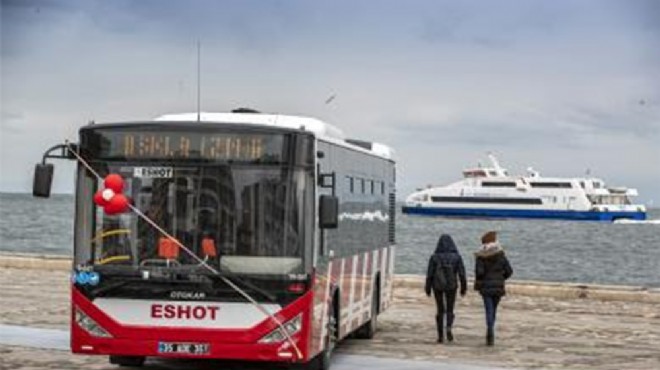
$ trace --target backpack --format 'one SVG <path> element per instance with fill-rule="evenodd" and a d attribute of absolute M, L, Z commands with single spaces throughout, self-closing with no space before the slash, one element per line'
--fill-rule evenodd
<path fill-rule="evenodd" d="M 436 258 L 436 262 L 435 269 L 433 277 L 433 288 L 437 290 L 442 290 L 455 288 L 449 286 L 450 282 L 454 274 L 455 274 L 453 266 L 451 264 L 444 261 L 440 258 Z"/>

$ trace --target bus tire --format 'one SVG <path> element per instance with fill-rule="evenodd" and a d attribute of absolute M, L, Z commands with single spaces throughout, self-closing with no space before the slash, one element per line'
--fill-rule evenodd
<path fill-rule="evenodd" d="M 109 356 L 109 361 L 111 364 L 118 365 L 124 367 L 142 367 L 145 361 L 145 357 L 141 356 L 114 356 Z"/>
<path fill-rule="evenodd" d="M 372 314 L 370 319 L 364 324 L 356 330 L 354 337 L 357 339 L 372 339 L 377 331 L 378 321 L 379 300 L 380 296 L 379 291 L 380 291 L 378 281 L 374 289 L 374 295 L 372 298 L 372 306 L 371 310 Z"/>
<path fill-rule="evenodd" d="M 336 306 L 338 302 L 336 294 L 331 305 L 328 307 L 328 327 L 326 339 L 326 346 L 322 352 L 320 353 L 307 364 L 306 370 L 328 370 L 330 367 L 331 356 L 338 341 L 338 323 L 337 319 L 338 315 L 338 311 Z"/>

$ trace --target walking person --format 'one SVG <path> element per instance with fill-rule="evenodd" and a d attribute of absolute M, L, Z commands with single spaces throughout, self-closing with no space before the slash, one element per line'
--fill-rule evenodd
<path fill-rule="evenodd" d="M 453 341 L 452 327 L 454 320 L 454 308 L 459 282 L 460 280 L 460 295 L 465 296 L 467 289 L 466 275 L 463 260 L 457 249 L 453 239 L 448 234 L 442 234 L 439 239 L 435 251 L 430 257 L 428 267 L 425 288 L 426 295 L 430 297 L 432 291 L 435 298 L 437 310 L 436 321 L 438 340 L 439 344 L 444 342 L 443 328 L 443 324 L 446 314 L 446 337 L 449 342 Z"/>
<path fill-rule="evenodd" d="M 474 286 L 475 290 L 479 291 L 482 297 L 485 310 L 487 329 L 486 342 L 488 346 L 494 345 L 494 339 L 495 335 L 494 330 L 498 306 L 502 296 L 505 296 L 505 281 L 512 275 L 513 271 L 503 249 L 497 240 L 497 233 L 494 231 L 489 231 L 481 237 L 482 245 L 481 249 L 475 253 L 475 281 Z"/>

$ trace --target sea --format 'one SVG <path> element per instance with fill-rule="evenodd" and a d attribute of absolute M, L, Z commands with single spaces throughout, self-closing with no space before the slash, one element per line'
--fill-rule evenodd
<path fill-rule="evenodd" d="M 613 223 L 586 221 L 529 220 L 511 219 L 456 219 L 422 216 L 401 215 L 399 206 L 396 231 L 397 251 L 395 269 L 397 273 L 410 274 L 425 274 L 429 256 L 433 251 L 440 235 L 448 234 L 453 237 L 462 255 L 469 276 L 473 275 L 474 263 L 473 253 L 479 248 L 481 235 L 490 230 L 496 231 L 512 265 L 515 279 L 596 284 L 631 285 L 650 287 L 660 287 L 660 209 L 650 209 L 647 222 Z M 30 194 L 0 193 L 0 252 L 12 252 L 63 255 L 72 255 L 74 202 L 72 195 L 54 195 L 48 199 L 33 198 Z"/>

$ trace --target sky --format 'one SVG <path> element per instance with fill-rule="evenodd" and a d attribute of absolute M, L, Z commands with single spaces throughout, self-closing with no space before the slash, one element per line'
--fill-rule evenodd
<path fill-rule="evenodd" d="M 44 150 L 67 139 L 76 141 L 77 129 L 92 120 L 99 122 L 147 120 L 166 113 L 189 112 L 196 110 L 197 42 L 201 42 L 202 111 L 227 111 L 237 107 L 251 107 L 264 112 L 313 116 L 340 127 L 348 137 L 383 142 L 396 150 L 399 198 L 428 184 L 443 185 L 460 179 L 462 169 L 486 162 L 487 151 L 495 153 L 504 167 L 517 174 L 531 166 L 548 176 L 583 176 L 587 171 L 613 185 L 639 188 L 641 202 L 660 206 L 660 0 L 541 1 L 271 1 L 65 0 L 59 1 L 1 0 L 1 80 L 0 191 L 30 192 L 34 164 L 40 160 Z M 57 162 L 53 192 L 73 192 L 73 163 Z"/>

